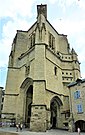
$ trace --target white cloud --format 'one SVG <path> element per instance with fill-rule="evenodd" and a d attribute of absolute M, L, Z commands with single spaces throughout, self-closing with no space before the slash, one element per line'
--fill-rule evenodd
<path fill-rule="evenodd" d="M 85 35 L 85 31 L 82 35 L 80 32 L 80 37 L 76 38 L 79 39 L 75 41 L 77 42 L 75 43 L 77 47 L 76 48 L 76 49 L 78 52 L 79 59 L 81 63 L 85 63 L 85 39 L 83 35 Z"/>
<path fill-rule="evenodd" d="M 84 9 L 85 11 L 85 0 L 79 0 L 78 4 L 81 9 L 83 10 Z"/>
<path fill-rule="evenodd" d="M 55 4 L 58 0 L 50 0 L 48 1 L 52 4 Z"/>
<path fill-rule="evenodd" d="M 64 12 L 68 6 L 69 7 L 76 5 L 77 6 L 82 10 L 84 9 L 85 11 L 85 0 L 50 0 L 48 1 L 52 4 L 53 4 L 57 3 L 55 4 L 59 5 L 59 7 L 61 7 Z"/>
<path fill-rule="evenodd" d="M 76 3 L 77 3 L 78 0 L 49 0 L 49 2 L 53 4 L 57 3 L 57 5 L 58 5 L 64 9 L 65 7 L 70 6 Z"/>
<path fill-rule="evenodd" d="M 61 32 L 66 33 L 69 35 L 73 35 L 78 34 L 83 31 L 85 30 L 85 19 L 83 20 L 77 20 L 79 19 L 75 20 L 72 20 L 72 18 L 67 18 L 69 19 L 65 18 L 58 19 L 60 18 L 53 20 L 53 24 L 56 29 L 57 29 L 59 33 L 63 33 Z"/>
<path fill-rule="evenodd" d="M 0 17 L 4 17 L 8 16 L 13 17 L 17 15 L 18 14 L 22 16 L 27 16 L 31 17 L 32 15 L 31 8 L 33 4 L 35 1 L 36 0 L 0 0 L 0 6 L 1 4 L 0 9 Z"/>
<path fill-rule="evenodd" d="M 7 65 L 8 63 L 8 58 L 10 51 L 10 47 L 11 49 L 10 44 L 11 44 L 10 41 L 11 43 L 10 39 L 4 39 L 0 41 L 0 67 L 3 67 Z"/>

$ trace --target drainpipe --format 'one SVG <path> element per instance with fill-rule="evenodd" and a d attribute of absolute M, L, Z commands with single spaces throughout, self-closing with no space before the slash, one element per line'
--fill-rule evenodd
<path fill-rule="evenodd" d="M 69 91 L 70 95 L 69 93 L 70 97 L 69 99 L 70 101 L 70 111 L 72 114 L 72 104 L 71 93 L 70 87 L 69 86 Z"/>
<path fill-rule="evenodd" d="M 69 131 L 72 131 L 70 132 L 74 131 L 74 122 L 72 109 L 72 104 L 71 91 L 70 86 L 69 89 L 69 96 L 70 94 L 69 99 L 70 103 L 69 101 L 70 105 L 70 113 L 69 126 Z"/>

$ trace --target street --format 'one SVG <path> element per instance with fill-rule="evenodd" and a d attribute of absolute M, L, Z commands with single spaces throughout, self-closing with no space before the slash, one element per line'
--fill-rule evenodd
<path fill-rule="evenodd" d="M 72 133 L 68 131 L 55 129 L 48 130 L 45 132 L 32 132 L 27 129 L 23 129 L 22 131 L 18 130 L 20 131 L 16 132 L 16 128 L 9 127 L 9 128 L 4 127 L 2 128 L 1 126 L 0 131 L 0 132 L 4 131 L 5 132 L 18 133 L 20 135 L 78 135 L 78 133 L 76 132 L 72 132 Z M 83 132 L 79 135 L 85 135 L 85 132 Z"/>

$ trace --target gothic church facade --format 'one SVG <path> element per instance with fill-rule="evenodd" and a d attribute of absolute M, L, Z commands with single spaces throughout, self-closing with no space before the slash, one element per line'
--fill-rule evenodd
<path fill-rule="evenodd" d="M 22 122 L 33 131 L 45 131 L 51 127 L 52 128 L 64 128 L 68 127 L 70 114 L 69 99 L 69 92 L 67 86 L 70 82 L 74 81 L 78 78 L 80 77 L 80 64 L 78 60 L 77 55 L 74 49 L 71 50 L 68 42 L 67 35 L 59 34 L 49 22 L 47 19 L 47 5 L 44 5 L 40 4 L 42 5 L 37 5 L 37 19 L 36 21 L 31 27 L 28 31 L 24 31 L 18 30 L 12 44 L 12 47 L 11 52 L 9 58 L 8 71 L 7 75 L 6 88 L 4 100 L 3 117 L 7 120 L 18 122 Z"/>

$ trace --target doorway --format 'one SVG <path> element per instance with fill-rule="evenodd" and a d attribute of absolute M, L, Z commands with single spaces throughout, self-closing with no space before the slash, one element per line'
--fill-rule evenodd
<path fill-rule="evenodd" d="M 56 128 L 57 122 L 57 103 L 54 101 L 53 101 L 50 106 L 51 112 L 51 122 L 52 128 Z"/>
<path fill-rule="evenodd" d="M 77 131 L 78 126 L 82 132 L 85 132 L 85 121 L 81 120 L 79 120 L 75 122 L 75 131 Z"/>
<path fill-rule="evenodd" d="M 50 104 L 51 117 L 50 118 L 51 128 L 56 129 L 54 128 L 58 128 L 58 123 L 60 116 L 60 107 L 62 104 L 62 103 L 61 99 L 57 96 L 56 96 L 54 97 L 53 97 L 50 103 Z"/>
<path fill-rule="evenodd" d="M 31 114 L 31 107 L 33 96 L 33 87 L 34 86 L 30 85 L 26 93 L 26 103 L 25 116 L 25 123 L 26 127 L 30 128 L 30 124 Z"/>

